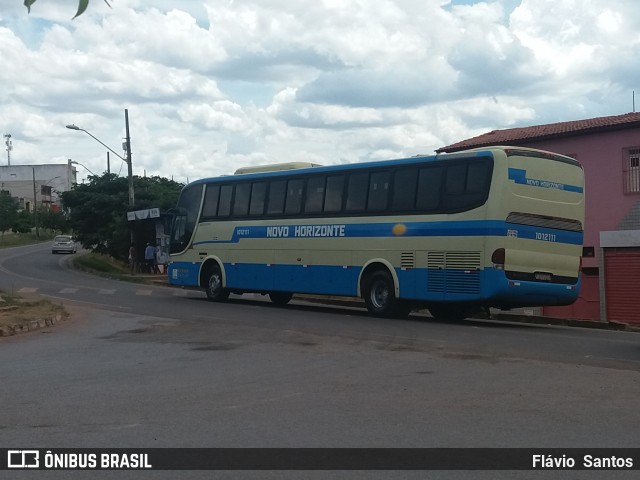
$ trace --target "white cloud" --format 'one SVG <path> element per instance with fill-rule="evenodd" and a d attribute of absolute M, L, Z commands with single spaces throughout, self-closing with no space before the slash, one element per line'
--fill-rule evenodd
<path fill-rule="evenodd" d="M 64 0 L 37 0 L 29 16 L 19 0 L 15 0 L 0 13 L 0 109 L 0 128 L 13 139 L 12 163 L 62 162 L 71 157 L 98 172 L 106 169 L 105 149 L 82 132 L 67 130 L 63 126 L 75 122 L 119 152 L 124 134 L 124 108 L 130 113 L 134 173 L 172 177 L 182 181 L 232 172 L 240 166 L 299 160 L 326 164 L 388 158 L 423 153 L 493 129 L 622 113 L 631 110 L 631 90 L 639 88 L 640 12 L 629 0 L 499 0 L 482 2 L 470 0 L 323 0 L 315 2 L 293 2 L 282 0 L 192 0 L 172 1 L 114 0 L 110 9 L 102 1 L 92 0 L 86 13 L 72 21 L 77 3 Z M 112 158 L 112 171 L 122 166 Z"/>

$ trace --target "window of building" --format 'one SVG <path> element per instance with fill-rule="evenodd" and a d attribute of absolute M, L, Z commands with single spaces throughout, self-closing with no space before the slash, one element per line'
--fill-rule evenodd
<path fill-rule="evenodd" d="M 631 147 L 623 150 L 623 169 L 624 193 L 627 194 L 640 193 L 640 147 Z"/>

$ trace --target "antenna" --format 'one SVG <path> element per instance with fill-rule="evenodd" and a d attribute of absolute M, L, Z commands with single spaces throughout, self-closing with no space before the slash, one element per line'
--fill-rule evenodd
<path fill-rule="evenodd" d="M 9 166 L 11 165 L 10 160 L 10 153 L 13 149 L 11 139 L 11 134 L 4 134 L 4 138 L 6 139 L 5 145 L 6 144 L 7 157 L 8 165 Z"/>
<path fill-rule="evenodd" d="M 632 91 L 632 100 L 633 112 L 634 114 L 636 110 L 635 109 L 635 91 Z"/>

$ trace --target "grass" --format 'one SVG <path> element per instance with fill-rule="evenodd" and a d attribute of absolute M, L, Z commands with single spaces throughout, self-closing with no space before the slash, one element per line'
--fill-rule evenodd
<path fill-rule="evenodd" d="M 111 275 L 129 275 L 129 269 L 127 265 L 122 262 L 117 260 L 112 257 L 95 253 L 87 253 L 74 258 L 74 264 L 79 268 L 88 271 Z"/>
<path fill-rule="evenodd" d="M 4 292 L 0 291 L 0 336 L 8 335 L 46 326 L 51 325 L 54 321 L 67 318 L 68 314 L 62 305 L 57 304 L 45 299 L 28 300 L 16 294 Z"/>
<path fill-rule="evenodd" d="M 13 233 L 5 232 L 4 235 L 0 235 L 0 249 L 5 248 L 27 245 L 34 244 L 46 241 L 51 241 L 58 233 L 47 231 L 43 231 L 41 230 L 37 239 L 34 232 L 22 233 Z"/>
<path fill-rule="evenodd" d="M 148 274 L 140 273 L 133 275 L 131 273 L 128 264 L 122 261 L 116 259 L 110 256 L 96 253 L 88 253 L 76 256 L 73 260 L 74 267 L 81 270 L 85 271 L 107 278 L 127 281 L 137 283 L 150 283 L 151 278 Z"/>

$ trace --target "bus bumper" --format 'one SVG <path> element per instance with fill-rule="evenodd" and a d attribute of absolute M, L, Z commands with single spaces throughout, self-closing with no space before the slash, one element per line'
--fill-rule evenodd
<path fill-rule="evenodd" d="M 499 307 L 503 306 L 511 308 L 537 306 L 556 306 L 569 305 L 575 302 L 579 295 L 581 283 L 580 277 L 576 284 L 561 284 L 557 283 L 511 280 L 507 278 L 504 271 L 495 269 L 485 269 L 484 273 L 485 279 L 483 296 L 489 305 Z"/>

